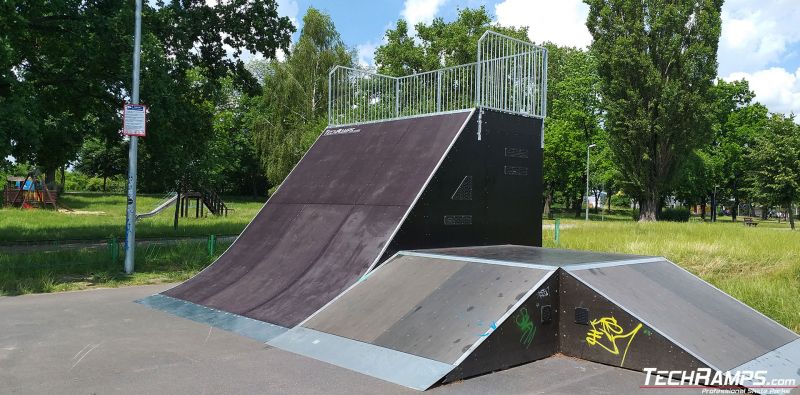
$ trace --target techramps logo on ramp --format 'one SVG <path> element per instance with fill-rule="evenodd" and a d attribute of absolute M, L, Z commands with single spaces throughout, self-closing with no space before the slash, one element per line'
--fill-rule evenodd
<path fill-rule="evenodd" d="M 352 127 L 348 127 L 350 128 L 345 128 L 329 129 L 325 131 L 323 135 L 326 136 L 339 135 L 348 134 L 352 134 L 361 132 L 361 129 L 354 128 Z"/>
<path fill-rule="evenodd" d="M 660 370 L 656 368 L 648 367 L 643 369 L 645 373 L 645 383 L 640 388 L 647 389 L 684 389 L 693 388 L 702 389 L 702 394 L 740 394 L 753 393 L 748 390 L 754 390 L 761 394 L 787 394 L 794 389 L 798 388 L 796 380 L 792 378 L 784 379 L 778 378 L 768 379 L 769 374 L 768 370 L 740 370 L 724 372 L 707 368 L 699 368 L 695 370 Z"/>

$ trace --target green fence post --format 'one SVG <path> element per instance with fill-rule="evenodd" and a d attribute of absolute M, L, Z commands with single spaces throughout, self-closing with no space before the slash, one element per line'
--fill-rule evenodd
<path fill-rule="evenodd" d="M 216 236 L 212 234 L 213 235 L 210 235 L 208 240 L 207 247 L 208 254 L 209 256 L 213 256 L 215 252 L 216 242 Z"/>
<path fill-rule="evenodd" d="M 556 245 L 559 245 L 560 227 L 560 218 L 556 218 L 555 220 L 554 231 L 554 240 Z"/>
<path fill-rule="evenodd" d="M 119 252 L 118 246 L 118 242 L 116 237 L 112 237 L 109 241 L 109 248 L 111 256 L 112 262 L 116 262 L 118 260 Z"/>

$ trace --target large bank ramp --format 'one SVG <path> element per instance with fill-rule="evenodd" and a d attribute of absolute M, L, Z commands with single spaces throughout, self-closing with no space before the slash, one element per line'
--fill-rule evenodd
<path fill-rule="evenodd" d="M 766 371 L 764 383 L 745 379 L 738 384 L 756 390 L 780 386 L 784 379 L 800 381 L 800 342 L 797 335 L 663 258 L 513 246 L 487 246 L 402 252 L 298 326 L 270 341 L 271 345 L 417 389 L 498 370 L 561 353 L 570 356 L 634 370 L 687 371 L 704 368 L 722 372 Z"/>
<path fill-rule="evenodd" d="M 540 223 L 538 208 L 541 152 L 538 144 L 542 120 L 484 111 L 482 139 L 477 138 L 478 114 L 472 110 L 326 129 L 233 245 L 214 263 L 189 281 L 140 303 L 261 339 L 267 340 L 302 321 L 399 249 L 495 244 L 500 240 L 510 240 L 519 244 L 539 245 L 542 230 L 529 224 Z M 490 204 L 503 199 L 504 205 Z"/>

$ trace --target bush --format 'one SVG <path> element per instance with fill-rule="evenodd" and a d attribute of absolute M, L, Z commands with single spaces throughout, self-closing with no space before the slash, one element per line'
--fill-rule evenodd
<path fill-rule="evenodd" d="M 691 216 L 691 211 L 687 208 L 667 208 L 663 209 L 659 217 L 659 220 L 673 222 L 688 222 Z"/>

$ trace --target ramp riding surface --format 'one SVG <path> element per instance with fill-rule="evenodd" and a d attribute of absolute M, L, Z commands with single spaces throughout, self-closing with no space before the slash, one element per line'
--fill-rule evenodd
<path fill-rule="evenodd" d="M 212 265 L 192 279 L 163 293 L 167 296 L 285 327 L 293 326 L 326 303 L 364 274 L 374 262 L 471 114 L 467 111 L 451 114 L 362 125 L 351 129 L 327 129 L 233 245 Z"/>

